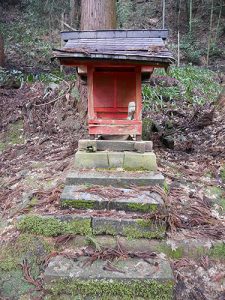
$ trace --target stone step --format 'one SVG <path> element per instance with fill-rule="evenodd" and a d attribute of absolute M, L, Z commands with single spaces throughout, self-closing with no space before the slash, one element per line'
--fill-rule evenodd
<path fill-rule="evenodd" d="M 20 217 L 16 228 L 24 232 L 47 236 L 57 236 L 66 234 L 81 235 L 110 235 L 115 236 L 119 235 L 131 238 L 163 239 L 165 237 L 166 229 L 166 223 L 161 221 L 144 219 L 138 216 L 134 216 L 130 214 L 114 213 L 114 215 L 109 217 L 99 214 L 91 214 L 85 213 L 78 214 L 54 215 L 32 215 L 32 214 Z"/>
<path fill-rule="evenodd" d="M 157 171 L 156 156 L 153 152 L 138 153 L 136 152 L 132 152 L 124 151 L 126 152 L 105 151 L 89 152 L 81 151 L 77 151 L 75 155 L 74 165 L 75 169 L 83 170 L 84 169 L 90 170 L 91 169 L 115 169 L 120 168 L 124 170 L 131 171 L 144 171 L 142 170 L 151 171 Z"/>
<path fill-rule="evenodd" d="M 75 260 L 61 255 L 51 258 L 44 273 L 45 289 L 53 291 L 56 300 L 59 294 L 64 294 L 66 299 L 102 299 L 106 300 L 117 299 L 129 299 L 168 300 L 173 298 L 174 277 L 168 260 L 160 258 L 148 258 L 144 259 L 138 258 L 118 258 L 111 262 L 98 259 L 91 264 L 87 262 L 88 257 L 80 257 Z M 70 296 L 74 298 L 67 298 Z"/>
<path fill-rule="evenodd" d="M 151 191 L 151 189 L 146 189 L 116 188 L 97 186 L 71 185 L 66 185 L 61 195 L 61 206 L 64 208 L 87 209 L 98 210 L 119 210 L 134 212 L 148 213 L 152 213 L 156 212 L 164 207 L 164 202 L 161 196 L 157 193 Z"/>
<path fill-rule="evenodd" d="M 87 140 L 79 140 L 78 146 L 78 150 L 81 151 L 87 151 L 91 152 L 102 151 L 114 151 L 118 152 L 129 151 L 135 151 L 141 153 L 147 152 L 151 152 L 153 148 L 153 145 L 152 141 L 138 141 L 118 140 L 91 140 L 85 139 Z"/>
<path fill-rule="evenodd" d="M 161 173 L 151 172 L 144 172 L 138 171 L 134 172 L 124 171 L 107 171 L 87 170 L 89 171 L 81 170 L 75 170 L 68 174 L 66 181 L 66 185 L 99 185 L 103 186 L 124 187 L 128 187 L 132 185 L 139 186 L 143 186 L 164 185 L 164 178 Z"/>

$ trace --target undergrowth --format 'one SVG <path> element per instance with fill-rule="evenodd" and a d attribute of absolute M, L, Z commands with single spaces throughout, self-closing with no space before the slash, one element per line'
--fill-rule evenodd
<path fill-rule="evenodd" d="M 156 110 L 163 109 L 165 102 L 170 102 L 172 107 L 176 108 L 179 102 L 183 102 L 184 101 L 189 103 L 189 105 L 203 105 L 207 103 L 213 102 L 217 97 L 221 89 L 220 85 L 216 80 L 216 73 L 210 70 L 203 68 L 196 67 L 191 65 L 189 65 L 182 67 L 171 67 L 167 75 L 163 70 L 159 69 L 154 72 L 154 76 L 168 76 L 176 79 L 180 83 L 173 86 L 166 87 L 158 85 L 154 87 L 150 87 L 149 85 L 144 85 L 143 90 L 143 94 L 144 108 L 151 108 Z"/>

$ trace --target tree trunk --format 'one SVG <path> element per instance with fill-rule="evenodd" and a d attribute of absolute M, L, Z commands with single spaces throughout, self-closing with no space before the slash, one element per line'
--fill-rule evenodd
<path fill-rule="evenodd" d="M 4 57 L 5 59 L 4 54 L 4 42 L 2 34 L 0 32 L 0 67 L 3 67 L 4 63 Z"/>
<path fill-rule="evenodd" d="M 70 24 L 71 26 L 76 28 L 76 30 L 79 26 L 80 14 L 80 1 L 82 0 L 70 0 Z"/>
<path fill-rule="evenodd" d="M 81 0 L 81 30 L 89 30 L 110 29 L 115 29 L 116 27 L 116 1 L 114 0 Z"/>
<path fill-rule="evenodd" d="M 81 0 L 81 22 L 80 26 L 81 30 L 89 30 L 110 29 L 116 29 L 116 0 Z M 80 98 L 78 102 L 78 112 L 83 119 L 87 114 L 87 87 L 84 81 L 78 76 L 76 86 L 79 92 Z"/>

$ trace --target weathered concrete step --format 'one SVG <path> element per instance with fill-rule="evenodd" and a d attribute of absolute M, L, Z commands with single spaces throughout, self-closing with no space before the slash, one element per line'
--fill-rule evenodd
<path fill-rule="evenodd" d="M 114 151 L 118 152 L 129 151 L 136 151 L 140 153 L 148 152 L 152 151 L 153 147 L 153 145 L 152 141 L 143 141 L 113 140 L 91 140 L 85 139 L 87 140 L 79 140 L 78 146 L 78 150 L 83 151 L 93 151 L 91 152 L 100 151 Z"/>
<path fill-rule="evenodd" d="M 128 187 L 132 185 L 141 186 L 164 185 L 164 178 L 162 174 L 154 172 L 142 172 L 138 171 L 134 172 L 124 171 L 126 172 L 120 171 L 101 171 L 91 170 L 85 171 L 80 170 L 78 171 L 74 171 L 68 174 L 66 181 L 66 185 L 98 185 L 103 186 L 124 187 Z"/>
<path fill-rule="evenodd" d="M 75 261 L 59 255 L 51 259 L 45 271 L 44 276 L 45 286 L 47 290 L 52 290 L 57 299 L 58 293 L 72 296 L 76 296 L 80 299 L 131 299 L 166 300 L 173 299 L 173 295 L 174 277 L 169 263 L 166 259 L 152 258 L 142 259 L 136 258 L 120 259 L 116 259 L 112 262 L 100 260 L 95 261 L 85 267 L 87 261 L 87 257 L 80 257 Z"/>
<path fill-rule="evenodd" d="M 137 171 L 135 170 L 144 171 L 142 170 L 151 171 L 157 171 L 156 156 L 153 152 L 138 153 L 136 152 L 127 152 L 103 151 L 91 152 L 77 151 L 75 155 L 74 165 L 75 169 L 81 169 L 79 170 L 88 169 L 114 169 L 119 168 L 130 171 Z"/>
<path fill-rule="evenodd" d="M 158 193 L 152 192 L 146 188 L 145 190 L 141 189 L 137 189 L 119 188 L 114 188 L 98 186 L 89 187 L 82 185 L 78 186 L 66 185 L 61 195 L 61 206 L 64 208 L 86 209 L 99 210 L 122 210 L 126 211 L 147 213 L 156 212 L 164 207 L 164 201 Z"/>
<path fill-rule="evenodd" d="M 120 217 L 115 215 L 114 217 L 79 215 L 45 215 L 43 216 L 30 214 L 19 219 L 17 226 L 18 229 L 24 232 L 47 236 L 57 236 L 66 234 L 81 235 L 100 235 L 105 234 L 115 236 L 119 235 L 131 238 L 161 239 L 165 237 L 166 227 L 166 223 L 162 222 L 137 218 L 133 219 L 128 216 Z"/>

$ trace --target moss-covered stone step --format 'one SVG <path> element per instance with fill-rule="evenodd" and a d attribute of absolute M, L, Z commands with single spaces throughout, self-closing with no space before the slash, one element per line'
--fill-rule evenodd
<path fill-rule="evenodd" d="M 166 224 L 162 222 L 158 222 L 149 220 L 137 219 L 118 219 L 112 218 L 92 217 L 92 226 L 93 234 L 96 235 L 106 234 L 113 235 L 118 235 L 130 237 L 135 238 L 145 238 L 152 239 L 154 238 L 161 239 L 165 237 L 166 229 Z"/>
<path fill-rule="evenodd" d="M 114 188 L 100 187 L 80 186 L 66 185 L 61 195 L 61 204 L 62 208 L 88 209 L 95 210 L 120 210 L 134 212 L 149 213 L 156 212 L 160 209 L 164 209 L 164 202 L 161 196 L 157 193 L 149 191 L 148 189 L 144 190 L 135 190 L 127 188 Z"/>
<path fill-rule="evenodd" d="M 113 169 L 111 170 L 75 170 L 68 174 L 66 181 L 66 185 L 98 185 L 103 186 L 124 187 L 128 187 L 131 185 L 141 186 L 164 185 L 164 178 L 162 174 L 157 172 L 137 171 L 118 171 Z"/>
<path fill-rule="evenodd" d="M 157 221 L 146 220 L 138 218 L 134 219 L 125 216 L 122 218 L 115 217 L 93 216 L 71 215 L 52 216 L 44 215 L 46 216 L 32 215 L 28 215 L 21 218 L 16 226 L 20 231 L 45 236 L 57 236 L 65 234 L 96 235 L 102 235 L 106 234 L 115 236 L 119 235 L 131 238 L 136 238 L 161 239 L 165 237 L 166 227 L 166 223 Z"/>
<path fill-rule="evenodd" d="M 137 299 L 160 300 L 173 300 L 174 277 L 169 262 L 165 259 L 141 259 L 135 258 L 121 259 L 117 259 L 112 262 L 98 260 L 84 267 L 87 257 L 81 257 L 75 261 L 62 256 L 57 256 L 51 259 L 45 271 L 44 276 L 45 286 L 47 290 L 51 290 L 56 299 L 59 294 L 63 294 L 81 299 L 102 299 L 106 300 L 117 299 Z"/>

